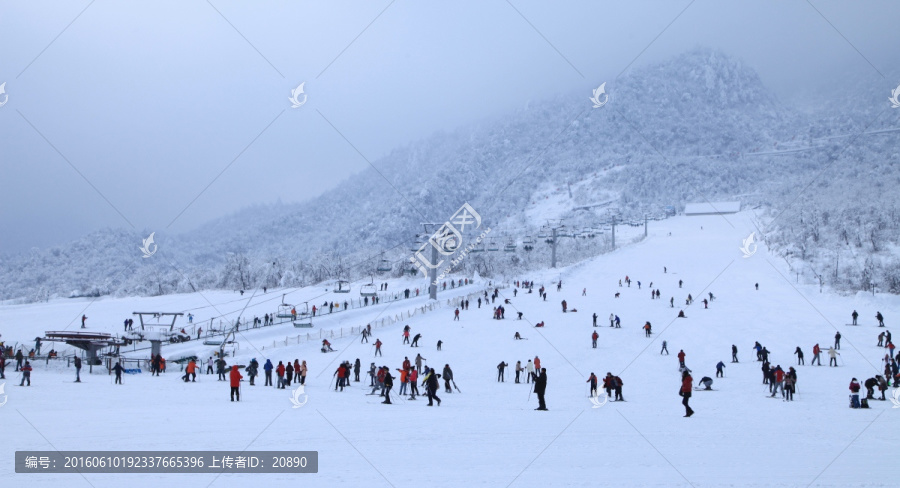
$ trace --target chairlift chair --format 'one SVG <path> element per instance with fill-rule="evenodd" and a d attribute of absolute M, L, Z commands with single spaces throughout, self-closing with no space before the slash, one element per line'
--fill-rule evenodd
<path fill-rule="evenodd" d="M 362 285 L 360 289 L 360 296 L 365 297 L 373 297 L 377 294 L 375 285 L 374 284 L 374 278 L 371 283 Z"/>
<path fill-rule="evenodd" d="M 472 253 L 484 252 L 485 250 L 485 245 L 483 242 L 476 244 L 475 245 L 469 252 Z"/>
<path fill-rule="evenodd" d="M 516 243 L 514 239 L 513 238 L 509 238 L 506 245 L 505 246 L 504 251 L 507 252 L 515 252 L 516 250 Z"/>
<path fill-rule="evenodd" d="M 276 312 L 276 317 L 282 319 L 289 319 L 293 318 L 292 310 L 295 308 L 292 304 L 287 304 L 284 300 L 284 296 L 283 294 L 282 303 L 278 307 L 277 314 Z"/>
<path fill-rule="evenodd" d="M 492 237 L 491 236 L 490 241 L 490 242 L 487 248 L 487 251 L 496 252 L 494 251 L 499 251 L 499 246 L 497 243 L 496 238 Z"/>
<path fill-rule="evenodd" d="M 338 280 L 333 290 L 336 293 L 349 293 L 351 289 L 349 282 L 344 280 Z"/>
<path fill-rule="evenodd" d="M 304 302 L 300 310 L 298 310 L 297 316 L 292 320 L 294 327 L 301 328 L 312 327 L 312 315 L 309 309 L 308 302 Z"/>

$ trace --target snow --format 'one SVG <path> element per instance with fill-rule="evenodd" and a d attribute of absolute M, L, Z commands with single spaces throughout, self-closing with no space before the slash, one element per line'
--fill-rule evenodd
<path fill-rule="evenodd" d="M 478 309 L 474 301 L 455 323 L 445 299 L 476 290 L 474 286 L 440 293 L 444 307 L 377 330 L 369 345 L 351 336 L 331 340 L 337 354 L 319 354 L 317 341 L 271 348 L 274 340 L 299 333 L 289 324 L 242 334 L 236 362 L 305 359 L 310 367 L 306 390 L 310 401 L 301 408 L 291 408 L 290 391 L 244 384 L 242 402 L 228 402 L 228 385 L 201 373 L 197 383 L 182 383 L 175 365 L 161 377 L 127 374 L 121 387 L 97 368 L 76 385 L 71 368 L 36 363 L 31 388 L 18 388 L 13 364 L 6 367 L 8 402 L 0 410 L 5 439 L 0 456 L 0 474 L 11 484 L 86 486 L 288 486 L 595 486 L 602 483 L 626 486 L 894 486 L 886 464 L 900 416 L 890 401 L 872 401 L 870 410 L 848 410 L 848 383 L 880 374 L 884 350 L 876 347 L 875 310 L 881 310 L 889 327 L 900 313 L 897 296 L 862 294 L 847 296 L 795 282 L 782 260 L 774 258 L 762 241 L 754 255 L 745 259 L 739 247 L 754 228 L 750 212 L 729 215 L 680 217 L 650 223 L 648 239 L 583 263 L 521 277 L 547 286 L 548 301 L 507 288 L 500 295 L 511 300 L 504 322 L 491 320 L 491 309 Z M 319 473 L 303 475 L 29 475 L 12 473 L 14 450 L 318 450 Z M 150 298 L 52 300 L 48 303 L 1 307 L 3 340 L 23 342 L 46 330 L 80 327 L 73 318 L 88 315 L 89 330 L 117 332 L 122 320 L 135 310 L 194 311 L 195 323 L 203 323 L 203 315 L 242 309 L 249 297 L 217 291 Z M 438 372 L 449 363 L 462 393 L 440 394 L 442 406 L 427 407 L 424 397 L 413 401 L 393 396 L 395 405 L 382 405 L 358 382 L 343 392 L 333 392 L 332 375 L 339 360 L 360 358 L 365 369 L 372 360 L 374 338 L 386 343 L 376 363 L 398 369 L 403 359 L 421 353 Z M 771 363 L 798 367 L 798 393 L 793 403 L 769 399 L 751 348 L 755 340 L 769 348 Z M 312 331 L 344 329 L 428 303 L 424 297 L 323 317 Z M 695 379 L 713 375 L 716 362 L 726 362 L 726 378 L 714 380 L 715 392 L 698 392 L 690 399 L 696 415 L 683 419 L 676 354 L 682 348 Z M 537 355 L 548 371 L 547 412 L 536 412 L 537 400 L 527 384 L 514 384 L 512 367 Z M 608 371 L 623 378 L 625 401 L 592 408 L 586 381 L 591 371 L 602 377 Z M 812 344 L 831 345 L 836 328 L 842 333 L 841 367 L 797 366 L 793 351 L 799 344 L 810 364 Z M 260 314 L 280 303 L 282 290 L 255 298 L 247 313 Z M 403 324 L 424 335 L 417 350 L 400 344 Z M 323 294 L 322 288 L 307 288 L 287 297 L 296 303 Z M 510 363 L 506 383 L 495 381 L 499 361 Z M 622 329 L 605 326 L 610 312 L 622 317 Z M 166 357 L 198 344 L 163 346 Z M 853 308 L 860 313 L 860 327 L 847 327 Z M 730 364 L 730 345 L 738 346 L 741 363 Z M 649 282 L 662 293 L 662 300 L 649 300 Z M 717 298 L 706 311 L 700 301 L 711 291 Z M 640 328 L 648 320 L 655 334 L 648 340 Z M 590 348 L 593 329 L 600 334 L 598 350 Z M 668 341 L 669 356 L 659 356 L 661 340 Z M 561 313 L 562 299 L 579 312 Z M 627 274 L 633 281 L 630 288 L 617 285 Z M 599 329 L 590 327 L 593 312 L 598 314 Z M 692 306 L 683 305 L 688 292 L 696 299 Z M 529 340 L 513 341 L 516 330 Z M 523 311 L 526 320 L 515 321 L 516 311 Z M 436 340 L 443 340 L 443 351 L 435 351 Z M 688 318 L 674 319 L 682 307 Z M 530 324 L 545 321 L 543 330 Z"/>

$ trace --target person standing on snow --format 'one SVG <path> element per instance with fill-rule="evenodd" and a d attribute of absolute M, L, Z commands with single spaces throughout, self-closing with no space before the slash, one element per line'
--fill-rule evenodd
<path fill-rule="evenodd" d="M 515 371 L 515 383 L 520 383 L 520 375 L 523 370 L 524 372 L 524 367 L 522 367 L 521 362 L 522 361 L 518 361 L 516 362 Z"/>
<path fill-rule="evenodd" d="M 453 373 L 451 369 L 447 363 L 443 369 L 443 378 L 445 382 L 445 393 L 452 393 L 451 384 L 452 379 L 453 381 Z"/>
<path fill-rule="evenodd" d="M 738 351 L 736 345 L 732 345 L 732 363 L 738 363 L 737 353 Z"/>
<path fill-rule="evenodd" d="M 419 333 L 415 335 L 412 342 L 411 347 L 419 347 L 418 344 L 419 339 L 422 337 L 420 333 Z"/>
<path fill-rule="evenodd" d="M 592 323 L 593 327 L 597 327 L 597 321 L 598 315 L 595 313 L 593 313 L 592 318 Z"/>
<path fill-rule="evenodd" d="M 285 367 L 282 361 L 279 361 L 279 363 L 275 370 L 278 378 L 277 388 L 281 389 L 285 388 L 284 384 L 285 384 L 284 376 L 285 372 Z"/>
<path fill-rule="evenodd" d="M 725 366 L 724 362 L 720 361 L 719 361 L 716 366 L 716 377 L 724 377 L 724 370 Z"/>
<path fill-rule="evenodd" d="M 814 356 L 811 365 L 817 364 L 817 362 L 820 367 L 821 366 L 820 357 L 821 350 L 818 343 L 814 345 L 813 350 L 813 354 Z"/>
<path fill-rule="evenodd" d="M 529 359 L 527 363 L 525 368 L 526 370 L 526 384 L 531 382 L 532 379 L 534 375 L 534 365 L 530 359 Z"/>
<path fill-rule="evenodd" d="M 545 399 L 545 395 L 547 383 L 547 377 L 546 368 L 541 368 L 539 376 L 536 376 L 534 390 L 537 395 L 539 403 L 539 407 L 535 409 L 544 411 L 548 410 L 546 406 Z"/>
<path fill-rule="evenodd" d="M 773 373 L 774 377 L 774 380 L 771 397 L 775 397 L 780 387 L 783 397 L 784 395 L 784 378 L 785 374 L 780 365 L 776 365 Z"/>
<path fill-rule="evenodd" d="M 592 337 L 592 347 L 596 349 L 597 347 L 597 340 L 599 337 L 598 333 L 595 331 L 594 331 L 591 337 Z"/>
<path fill-rule="evenodd" d="M 384 386 L 383 391 L 385 399 L 382 403 L 385 404 L 393 404 L 390 400 L 390 391 L 393 385 L 393 377 L 387 368 L 384 368 Z"/>
<path fill-rule="evenodd" d="M 375 346 L 376 350 L 375 351 L 375 356 L 383 355 L 382 354 L 381 349 L 382 342 L 379 340 L 381 339 L 376 339 Z"/>
<path fill-rule="evenodd" d="M 21 382 L 19 386 L 25 386 L 26 381 L 28 386 L 32 385 L 30 380 L 32 368 L 29 361 L 26 360 L 24 364 L 20 370 L 22 374 L 22 378 Z"/>
<path fill-rule="evenodd" d="M 661 356 L 665 351 L 666 355 L 669 355 L 669 352 L 667 348 L 667 341 L 663 339 L 660 354 Z"/>
<path fill-rule="evenodd" d="M 410 400 L 415 400 L 417 395 L 419 395 L 419 391 L 417 386 L 418 372 L 414 369 L 410 368 L 409 371 L 408 379 L 410 386 Z"/>
<path fill-rule="evenodd" d="M 121 362 L 117 362 L 115 366 L 114 365 L 113 370 L 115 374 L 115 382 L 113 383 L 121 385 L 122 383 L 122 372 L 123 374 L 125 368 L 121 365 Z"/>
<path fill-rule="evenodd" d="M 597 381 L 598 381 L 596 376 L 592 371 L 589 378 L 586 382 L 590 383 L 590 396 L 595 397 L 593 396 L 598 396 L 597 389 Z"/>
<path fill-rule="evenodd" d="M 505 381 L 504 376 L 505 367 L 509 366 L 508 365 L 508 364 L 502 361 L 498 364 L 497 368 L 498 370 L 498 382 L 503 382 Z"/>
<path fill-rule="evenodd" d="M 852 378 L 849 388 L 851 392 L 851 408 L 860 408 L 859 394 L 860 386 L 856 378 Z"/>
<path fill-rule="evenodd" d="M 794 353 L 798 356 L 798 365 L 804 365 L 805 363 L 804 359 L 804 355 L 800 347 L 798 346 L 797 346 Z"/>
<path fill-rule="evenodd" d="M 235 400 L 235 396 L 237 396 L 237 401 L 240 401 L 240 382 L 243 377 L 240 373 L 239 369 L 237 365 L 233 365 L 230 372 L 231 399 L 233 403 Z"/>
<path fill-rule="evenodd" d="M 683 399 L 682 403 L 685 408 L 685 413 L 684 417 L 688 417 L 692 416 L 694 412 L 689 405 L 689 399 L 690 399 L 693 386 L 693 380 L 691 376 L 687 371 L 682 372 L 682 384 L 679 392 Z"/>
<path fill-rule="evenodd" d="M 879 310 L 876 314 L 876 318 L 880 327 L 885 327 L 884 322 L 884 318 L 880 311 Z"/>
<path fill-rule="evenodd" d="M 356 382 L 360 382 L 361 363 L 359 358 L 356 358 L 353 369 L 354 373 L 354 381 Z"/>
<path fill-rule="evenodd" d="M 610 327 L 614 327 L 614 324 L 615 316 L 612 312 L 609 317 L 610 325 Z"/>
<path fill-rule="evenodd" d="M 835 342 L 834 349 L 839 350 L 840 348 L 840 343 L 841 335 L 839 331 L 835 333 Z"/>
<path fill-rule="evenodd" d="M 82 361 L 80 357 L 76 355 L 74 359 L 74 366 L 76 370 L 76 378 L 75 382 L 80 382 L 80 372 L 82 365 Z"/>
<path fill-rule="evenodd" d="M 683 350 L 680 350 L 677 356 L 679 361 L 680 367 L 684 368 L 685 366 L 685 354 Z"/>
<path fill-rule="evenodd" d="M 853 310 L 852 315 L 851 313 L 852 321 L 852 325 L 858 325 L 857 322 L 858 315 L 859 315 L 856 310 Z"/>
<path fill-rule="evenodd" d="M 415 363 L 417 372 L 420 374 L 422 373 L 422 369 L 423 361 L 428 360 L 420 355 L 422 354 L 417 354 L 416 358 L 415 359 Z"/>
<path fill-rule="evenodd" d="M 249 383 L 251 386 L 255 386 L 255 377 L 258 376 L 259 364 L 255 357 L 253 358 L 248 366 L 247 365 L 246 371 L 249 377 Z"/>
<path fill-rule="evenodd" d="M 841 354 L 836 351 L 836 348 L 832 347 L 827 352 L 829 356 L 830 360 L 828 365 L 836 367 L 838 366 L 836 357 Z"/>
<path fill-rule="evenodd" d="M 433 401 L 437 401 L 439 407 L 441 403 L 441 399 L 435 394 L 439 386 L 438 380 L 441 375 L 436 374 L 435 369 L 431 368 L 427 372 L 425 379 L 423 381 L 423 385 L 426 389 L 426 394 L 429 400 L 428 406 L 433 406 Z"/>

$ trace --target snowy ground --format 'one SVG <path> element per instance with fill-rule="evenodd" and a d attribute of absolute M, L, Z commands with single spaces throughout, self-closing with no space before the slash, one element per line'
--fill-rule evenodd
<path fill-rule="evenodd" d="M 13 482 L 45 487 L 63 481 L 69 486 L 288 486 L 589 486 L 608 484 L 619 486 L 896 486 L 888 466 L 893 434 L 900 426 L 900 411 L 889 402 L 874 401 L 870 410 L 847 409 L 850 377 L 862 380 L 881 372 L 883 349 L 876 347 L 875 311 L 883 312 L 889 329 L 900 310 L 897 296 L 840 296 L 798 283 L 762 244 L 754 256 L 743 259 L 740 244 L 754 228 L 747 213 L 726 217 L 682 217 L 651 223 L 649 239 L 571 268 L 527 276 L 548 287 L 548 301 L 503 289 L 502 296 L 512 299 L 504 322 L 490 320 L 491 308 L 479 310 L 474 303 L 453 323 L 450 307 L 411 318 L 407 323 L 424 337 L 418 350 L 401 345 L 402 322 L 375 332 L 386 344 L 377 364 L 398 368 L 404 357 L 421 353 L 436 370 L 450 363 L 462 393 L 441 394 L 442 406 L 426 407 L 426 401 L 395 398 L 395 405 L 382 405 L 359 384 L 335 393 L 331 379 L 339 360 L 361 358 L 365 368 L 372 360 L 373 346 L 347 338 L 332 341 L 338 353 L 321 355 L 316 342 L 269 349 L 273 337 L 296 333 L 291 326 L 245 334 L 238 359 L 307 360 L 309 403 L 293 410 L 288 391 L 244 384 L 242 403 L 228 402 L 228 385 L 202 374 L 197 383 L 183 384 L 174 371 L 163 376 L 129 375 L 119 387 L 103 372 L 83 376 L 83 383 L 73 383 L 74 371 L 37 364 L 31 388 L 18 388 L 13 365 L 6 368 L 8 401 L 0 410 L 4 438 L 0 474 Z M 293 475 L 22 475 L 13 473 L 13 452 L 39 450 L 318 450 L 319 474 Z M 800 345 L 810 363 L 812 344 L 831 345 L 836 328 L 843 333 L 841 367 L 800 366 L 796 402 L 769 399 L 750 348 L 757 339 L 772 352 L 770 359 L 785 368 L 796 364 L 793 349 Z M 185 310 L 212 302 L 222 310 L 244 306 L 233 293 L 96 301 L 84 313 L 112 329 L 136 309 Z M 4 338 L 30 339 L 43 330 L 62 329 L 89 302 L 58 301 L 47 304 L 1 308 Z M 497 383 L 497 363 L 524 361 L 537 355 L 548 370 L 548 412 L 534 412 L 537 403 L 527 384 Z M 719 359 L 727 363 L 726 378 L 715 380 L 715 392 L 697 392 L 691 400 L 696 416 L 683 419 L 676 354 L 682 348 L 696 380 L 713 372 Z M 585 382 L 591 371 L 602 377 L 608 371 L 623 377 L 626 401 L 592 408 Z M 392 311 L 365 309 L 325 318 L 316 329 L 359 325 L 379 314 L 395 314 L 426 302 L 421 299 L 391 303 Z M 717 298 L 706 311 L 700 301 L 683 308 L 688 292 L 698 300 L 711 290 Z M 609 329 L 606 318 L 612 311 L 622 318 L 622 329 Z M 860 327 L 846 326 L 853 308 L 860 312 Z M 639 327 L 650 320 L 656 333 L 648 340 Z M 663 300 L 649 300 L 649 283 L 661 290 Z M 740 364 L 730 364 L 730 345 L 738 345 Z M 590 348 L 593 329 L 600 333 L 600 348 Z M 667 340 L 670 356 L 659 356 L 660 341 Z M 632 287 L 617 287 L 626 274 L 633 279 Z M 579 312 L 562 314 L 562 299 Z M 308 289 L 295 296 L 316 296 L 323 290 Z M 599 329 L 591 328 L 591 313 L 599 314 Z M 516 311 L 524 311 L 525 321 L 514 321 Z M 562 292 L 551 283 L 562 276 Z M 516 330 L 529 340 L 513 341 Z M 682 307 L 689 318 L 674 319 Z M 438 338 L 444 342 L 441 353 L 434 349 Z M 543 331 L 529 326 L 545 320 Z"/>

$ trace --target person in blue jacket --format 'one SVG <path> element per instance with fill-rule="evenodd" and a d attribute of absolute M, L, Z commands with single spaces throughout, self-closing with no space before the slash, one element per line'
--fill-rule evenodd
<path fill-rule="evenodd" d="M 273 386 L 272 381 L 272 371 L 274 367 L 270 359 L 267 359 L 264 366 L 265 376 L 265 386 Z"/>

